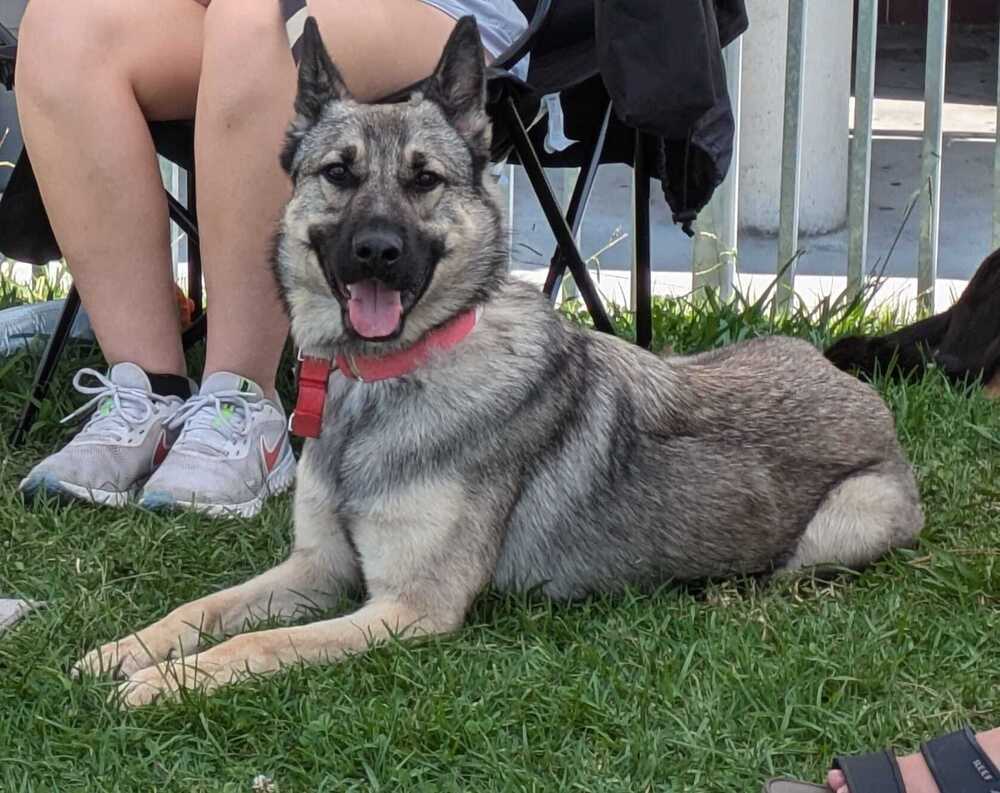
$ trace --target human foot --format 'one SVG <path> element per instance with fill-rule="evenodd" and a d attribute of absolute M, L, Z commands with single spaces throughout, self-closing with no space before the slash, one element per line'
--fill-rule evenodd
<path fill-rule="evenodd" d="M 905 787 L 905 793 L 951 793 L 947 790 L 941 791 L 934 777 L 923 754 L 919 752 L 898 759 L 898 764 Z M 983 751 L 994 764 L 1000 764 L 1000 728 L 977 734 L 976 740 Z M 835 769 L 828 772 L 827 785 L 833 793 L 864 793 L 864 791 L 853 791 L 848 784 L 844 771 Z M 983 793 L 987 793 L 991 788 L 990 781 L 1000 786 L 1000 780 L 987 778 L 995 776 L 989 768 L 973 766 L 983 783 L 981 789 Z M 974 764 L 975 760 L 969 760 Z"/>
<path fill-rule="evenodd" d="M 168 424 L 191 391 L 191 382 L 180 376 L 149 375 L 135 364 L 124 362 L 114 365 L 106 375 L 91 369 L 81 369 L 73 379 L 74 388 L 92 397 L 86 404 L 66 417 L 65 421 L 92 410 L 92 414 L 77 435 L 65 446 L 36 465 L 18 487 L 27 500 L 45 494 L 69 500 L 79 500 L 114 506 L 124 506 L 164 459 L 177 434 Z"/>
<path fill-rule="evenodd" d="M 295 462 L 287 435 L 287 421 L 280 404 L 267 398 L 256 383 L 231 373 L 216 372 L 205 379 L 198 394 L 190 399 L 170 423 L 181 428 L 181 433 L 164 463 L 149 480 L 143 490 L 140 505 L 152 509 L 186 508 L 212 515 L 234 514 L 250 518 L 260 511 L 266 498 L 288 489 L 294 480 Z"/>
<path fill-rule="evenodd" d="M 996 767 L 1000 757 L 1000 728 L 975 735 L 968 728 L 927 741 L 920 747 L 922 752 L 897 759 L 888 752 L 877 752 L 860 756 L 835 758 L 833 770 L 828 773 L 826 786 L 822 786 L 785 778 L 773 779 L 764 784 L 764 793 L 1000 793 L 1000 770 Z"/>

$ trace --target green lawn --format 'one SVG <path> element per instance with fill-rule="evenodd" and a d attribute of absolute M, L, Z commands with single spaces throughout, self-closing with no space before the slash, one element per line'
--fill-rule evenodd
<path fill-rule="evenodd" d="M 274 678 L 128 714 L 106 703 L 109 682 L 70 682 L 65 670 L 85 650 L 154 620 L 176 605 L 260 572 L 282 558 L 290 540 L 290 502 L 282 498 L 256 520 L 220 520 L 74 507 L 26 511 L 13 491 L 30 464 L 69 435 L 57 420 L 76 403 L 65 385 L 45 407 L 27 448 L 14 452 L 0 439 L 0 593 L 42 598 L 51 604 L 0 640 L 0 791 L 249 791 L 256 774 L 272 776 L 282 793 L 324 791 L 757 791 L 763 777 L 781 772 L 820 779 L 831 755 L 893 745 L 911 751 L 920 739 L 970 720 L 977 729 L 1000 724 L 1000 635 L 997 616 L 1000 521 L 1000 406 L 931 375 L 920 383 L 882 385 L 919 478 L 929 522 L 917 550 L 895 554 L 863 574 L 822 582 L 804 578 L 765 585 L 744 582 L 564 606 L 487 594 L 480 599 L 465 629 L 453 637 L 385 647 L 337 666 L 291 670 Z M 854 325 L 877 326 L 881 320 L 823 310 L 772 324 L 755 305 L 723 310 L 666 302 L 657 305 L 657 340 L 683 352 L 777 329 L 821 341 Z M 30 381 L 32 360 L 24 356 L 0 364 L 0 426 L 5 437 Z M 61 382 L 94 353 L 77 351 L 67 361 Z"/>

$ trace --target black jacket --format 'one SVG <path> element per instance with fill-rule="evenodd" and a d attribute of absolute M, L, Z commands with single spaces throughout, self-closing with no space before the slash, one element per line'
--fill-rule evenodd
<path fill-rule="evenodd" d="M 746 30 L 748 21 L 744 0 L 554 0 L 552 19 L 533 54 L 528 81 L 539 93 L 562 91 L 566 134 L 573 140 L 592 141 L 601 123 L 605 99 L 609 94 L 615 110 L 602 161 L 633 163 L 636 128 L 649 134 L 647 157 L 656 164 L 656 171 L 675 221 L 687 225 L 707 203 L 728 171 L 732 155 L 735 130 L 721 49 Z M 586 156 L 583 146 L 574 146 L 564 152 L 543 156 L 546 166 L 579 165 Z M 530 15 L 534 3 L 527 0 L 521 7 Z M 533 136 L 540 143 L 545 130 L 535 130 Z"/>

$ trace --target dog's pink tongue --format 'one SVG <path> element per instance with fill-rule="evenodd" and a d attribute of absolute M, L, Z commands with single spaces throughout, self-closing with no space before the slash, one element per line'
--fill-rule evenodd
<path fill-rule="evenodd" d="M 351 324 L 356 332 L 364 338 L 378 338 L 392 335 L 398 328 L 402 314 L 400 291 L 390 289 L 377 279 L 368 279 L 349 286 L 350 298 L 348 306 Z"/>

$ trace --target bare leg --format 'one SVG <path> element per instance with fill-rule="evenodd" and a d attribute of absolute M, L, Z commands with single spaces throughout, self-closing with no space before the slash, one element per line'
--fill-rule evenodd
<path fill-rule="evenodd" d="M 149 371 L 179 374 L 185 372 L 170 263 L 167 212 L 159 170 L 146 121 L 192 117 L 200 70 L 204 8 L 191 0 L 161 0 L 139 3 L 128 0 L 32 0 L 22 22 L 17 68 L 19 118 L 47 211 L 106 358 L 112 363 L 129 360 Z"/>
<path fill-rule="evenodd" d="M 205 372 L 231 371 L 254 380 L 272 396 L 276 369 L 289 328 L 270 272 L 269 251 L 279 214 L 291 191 L 277 158 L 290 117 L 295 93 L 295 72 L 277 2 L 249 4 L 242 0 L 213 0 L 206 15 L 204 54 L 197 112 L 196 147 L 200 217 L 208 296 L 210 332 Z M 364 4 L 343 0 L 322 0 L 310 4 L 332 54 L 355 97 L 371 100 L 398 90 L 430 73 L 455 22 L 443 13 L 415 0 L 372 0 Z"/>

